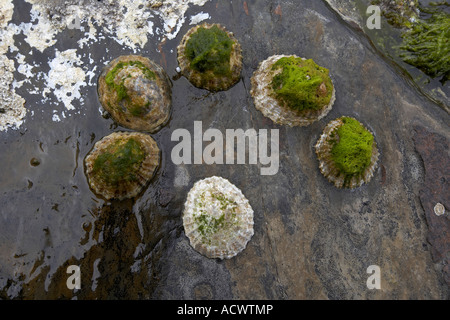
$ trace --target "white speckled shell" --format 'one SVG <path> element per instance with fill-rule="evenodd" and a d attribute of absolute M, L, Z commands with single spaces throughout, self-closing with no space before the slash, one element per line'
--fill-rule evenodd
<path fill-rule="evenodd" d="M 319 161 L 319 167 L 322 174 L 338 188 L 356 188 L 360 186 L 364 183 L 368 183 L 373 176 L 376 168 L 379 154 L 375 140 L 373 143 L 372 155 L 370 164 L 362 174 L 358 176 L 353 176 L 349 182 L 345 185 L 345 180 L 344 182 L 345 175 L 341 173 L 332 160 L 331 153 L 332 147 L 333 147 L 330 141 L 331 134 L 343 124 L 342 117 L 332 121 L 326 126 L 315 147 L 317 156 Z"/>
<path fill-rule="evenodd" d="M 239 81 L 242 68 L 242 52 L 240 44 L 234 36 L 232 32 L 227 31 L 224 27 L 218 24 L 213 24 L 203 23 L 192 28 L 186 33 L 182 39 L 180 44 L 177 49 L 178 53 L 178 61 L 182 73 L 194 86 L 212 91 L 216 91 L 227 90 Z M 234 41 L 231 53 L 230 62 L 230 66 L 232 73 L 232 77 L 214 77 L 212 81 L 208 82 L 204 81 L 204 75 L 196 70 L 191 69 L 189 59 L 187 59 L 185 53 L 186 45 L 191 35 L 195 33 L 200 28 L 209 28 L 216 26 L 227 33 L 230 39 Z"/>
<path fill-rule="evenodd" d="M 121 125 L 127 128 L 139 131 L 144 131 L 154 133 L 158 131 L 169 121 L 171 113 L 171 82 L 163 68 L 149 59 L 141 56 L 133 55 L 119 57 L 110 62 L 103 70 L 98 81 L 98 96 L 103 108 L 110 113 L 112 118 Z M 152 97 L 152 104 L 150 110 L 142 116 L 133 116 L 127 109 L 128 102 L 124 100 L 118 104 L 117 99 L 117 93 L 106 84 L 105 78 L 109 71 L 113 69 L 119 62 L 138 61 L 142 63 L 156 74 L 156 83 L 153 83 L 152 87 L 145 86 L 141 83 L 138 87 L 139 80 L 136 85 L 139 90 L 145 92 L 145 96 Z"/>
<path fill-rule="evenodd" d="M 115 199 L 122 200 L 126 198 L 133 198 L 139 194 L 152 178 L 160 162 L 160 151 L 155 140 L 150 136 L 146 134 L 135 132 L 114 132 L 95 143 L 93 148 L 85 159 L 85 170 L 90 186 L 95 193 L 102 196 L 107 199 Z M 132 137 L 137 140 L 145 150 L 146 155 L 142 163 L 138 173 L 138 181 L 128 182 L 121 182 L 116 185 L 110 185 L 99 179 L 93 172 L 93 168 L 95 160 L 107 147 L 119 139 L 120 140 L 128 139 Z"/>
<path fill-rule="evenodd" d="M 272 71 L 272 66 L 280 59 L 284 57 L 292 57 L 299 58 L 295 55 L 274 55 L 261 62 L 258 68 L 254 73 L 251 79 L 251 90 L 250 92 L 253 97 L 256 110 L 261 111 L 263 115 L 269 118 L 275 123 L 283 125 L 287 125 L 291 127 L 296 126 L 306 126 L 326 116 L 331 109 L 335 101 L 335 89 L 333 88 L 332 96 L 329 104 L 318 110 L 296 111 L 280 103 L 275 97 L 275 93 L 271 85 L 274 76 L 282 71 Z"/>
<path fill-rule="evenodd" d="M 199 252 L 209 258 L 229 259 L 236 255 L 244 249 L 254 233 L 253 226 L 253 211 L 248 201 L 239 189 L 226 179 L 214 176 L 196 182 L 188 194 L 183 214 L 183 222 L 186 236 L 189 238 L 191 246 Z M 204 210 L 208 216 L 219 217 L 225 212 L 225 221 L 229 225 L 206 237 L 207 242 L 199 230 L 199 226 L 195 219 L 199 215 L 200 209 Z M 223 194 L 228 200 L 233 202 L 236 210 L 234 220 L 227 210 L 220 207 L 220 203 L 210 195 L 216 192 Z M 206 199 L 206 203 L 202 206 L 199 199 L 204 192 Z"/>

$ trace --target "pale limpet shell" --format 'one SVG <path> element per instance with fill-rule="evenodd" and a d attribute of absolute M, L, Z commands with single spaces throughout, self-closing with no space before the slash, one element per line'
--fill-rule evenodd
<path fill-rule="evenodd" d="M 244 249 L 254 233 L 253 226 L 253 211 L 248 201 L 239 189 L 226 179 L 214 176 L 196 182 L 188 194 L 183 214 L 183 222 L 186 236 L 189 238 L 191 246 L 199 252 L 209 258 L 229 259 L 236 255 Z"/>
<path fill-rule="evenodd" d="M 105 66 L 98 80 L 98 94 L 101 105 L 119 125 L 134 130 L 154 133 L 161 129 L 170 119 L 171 111 L 171 89 L 172 85 L 169 78 L 163 68 L 149 59 L 138 55 L 127 55 L 118 57 Z M 105 78 L 109 71 L 113 70 L 117 64 L 121 63 L 137 62 L 141 63 L 156 75 L 156 79 L 148 80 L 138 67 L 129 65 L 122 68 L 115 78 L 120 77 L 127 89 L 127 93 L 134 99 L 121 99 L 119 102 L 117 91 L 106 83 Z M 132 113 L 133 105 L 138 104 L 143 106 L 144 113 L 137 115 Z"/>
<path fill-rule="evenodd" d="M 88 178 L 89 185 L 95 193 L 102 196 L 107 199 L 115 199 L 122 200 L 126 198 L 132 198 L 137 196 L 144 188 L 153 177 L 160 162 L 160 151 L 156 142 L 150 135 L 136 132 L 115 132 L 107 136 L 96 142 L 93 148 L 85 158 L 85 172 Z M 107 150 L 109 146 L 119 141 L 124 144 L 131 138 L 135 139 L 144 150 L 145 156 L 136 173 L 137 180 L 133 181 L 129 181 L 123 180 L 113 185 L 109 184 L 94 171 L 94 164 L 97 157 Z"/>
<path fill-rule="evenodd" d="M 295 55 L 274 55 L 261 62 L 258 68 L 254 73 L 251 79 L 251 88 L 250 92 L 253 97 L 256 110 L 261 111 L 264 116 L 269 118 L 275 123 L 283 125 L 287 125 L 291 127 L 296 126 L 306 126 L 316 121 L 321 119 L 327 115 L 331 109 L 335 101 L 335 90 L 334 85 L 331 99 L 329 103 L 318 110 L 308 110 L 300 111 L 294 110 L 278 101 L 275 97 L 275 93 L 271 85 L 274 76 L 281 72 L 281 69 L 279 70 L 272 71 L 272 66 L 280 59 L 284 57 L 289 57 L 300 58 Z"/>
<path fill-rule="evenodd" d="M 332 159 L 331 153 L 333 146 L 331 142 L 331 136 L 343 123 L 342 118 L 355 118 L 349 117 L 341 117 L 328 123 L 315 146 L 315 150 L 319 161 L 319 168 L 322 174 L 338 188 L 356 188 L 360 186 L 364 183 L 368 183 L 372 178 L 377 167 L 377 163 L 379 156 L 379 154 L 375 140 L 373 142 L 372 152 L 370 164 L 368 166 L 360 175 L 354 175 L 347 183 L 345 180 L 346 175 L 339 170 Z M 373 135 L 366 127 L 365 129 Z"/>
<path fill-rule="evenodd" d="M 242 51 L 241 46 L 236 38 L 235 38 L 233 33 L 226 30 L 227 29 L 219 24 L 213 24 L 203 23 L 192 28 L 184 35 L 179 46 L 177 47 L 178 61 L 181 72 L 194 86 L 211 91 L 218 91 L 227 90 L 238 82 L 240 78 L 242 67 Z M 194 70 L 190 66 L 191 63 L 185 54 L 186 46 L 189 40 L 190 36 L 197 32 L 198 29 L 203 28 L 209 29 L 214 26 L 216 26 L 221 30 L 226 32 L 228 36 L 234 43 L 231 50 L 230 63 L 230 68 L 232 73 L 231 77 L 223 76 L 216 76 L 211 72 L 204 73 Z"/>

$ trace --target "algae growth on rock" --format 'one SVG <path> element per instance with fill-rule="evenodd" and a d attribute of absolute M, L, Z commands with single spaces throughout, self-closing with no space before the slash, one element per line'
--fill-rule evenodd
<path fill-rule="evenodd" d="M 156 142 L 148 135 L 142 133 L 132 132 L 115 132 L 97 142 L 85 159 L 85 167 L 87 176 L 91 187 L 95 193 L 100 195 L 107 199 L 119 199 L 132 198 L 138 195 L 151 179 L 159 165 L 160 159 L 160 152 Z"/>
<path fill-rule="evenodd" d="M 319 168 L 323 175 L 338 188 L 355 188 L 370 181 L 376 168 L 379 155 L 377 147 L 372 133 L 365 128 L 360 122 L 353 118 L 349 117 L 342 117 L 330 122 L 325 128 L 315 147 L 317 156 L 319 161 Z"/>
<path fill-rule="evenodd" d="M 450 14 L 443 12 L 436 12 L 428 19 L 418 21 L 407 31 L 402 34 L 403 42 L 400 47 L 401 50 L 400 57 L 407 63 L 416 67 L 428 75 L 433 78 L 441 77 L 441 83 L 444 83 L 450 79 Z"/>
<path fill-rule="evenodd" d="M 98 84 L 98 92 L 100 101 L 104 109 L 110 113 L 113 119 L 123 126 L 134 130 L 145 131 L 153 133 L 159 130 L 168 122 L 171 112 L 171 83 L 165 71 L 158 65 L 149 59 L 139 56 L 130 55 L 116 58 L 105 67 L 100 76 Z"/>
<path fill-rule="evenodd" d="M 333 85 L 329 76 L 329 70 L 319 66 L 311 59 L 305 60 L 301 58 L 289 57 L 283 57 L 276 62 L 271 69 L 276 70 L 281 70 L 281 73 L 276 74 L 272 80 L 272 84 L 276 97 L 286 103 L 288 107 L 300 111 L 308 109 L 317 110 L 330 103 L 333 90 Z"/>
<path fill-rule="evenodd" d="M 328 69 L 322 67 L 318 65 L 311 59 L 307 60 L 294 55 L 290 56 L 284 55 L 276 55 L 270 57 L 262 62 L 254 73 L 251 79 L 252 88 L 250 92 L 253 97 L 256 109 L 260 110 L 264 115 L 276 123 L 291 126 L 306 126 L 326 116 L 331 109 L 335 99 L 335 89 L 331 80 Z"/>
<path fill-rule="evenodd" d="M 178 48 L 178 59 L 182 74 L 187 77 L 194 86 L 212 91 L 219 91 L 228 89 L 239 81 L 242 68 L 242 59 L 241 48 L 239 43 L 232 33 L 227 31 L 224 27 L 218 24 L 205 24 L 196 26 L 189 30 L 183 38 Z"/>

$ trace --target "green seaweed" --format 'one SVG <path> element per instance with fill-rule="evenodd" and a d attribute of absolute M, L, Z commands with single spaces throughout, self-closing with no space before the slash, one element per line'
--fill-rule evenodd
<path fill-rule="evenodd" d="M 273 77 L 272 86 L 275 92 L 276 98 L 281 100 L 287 104 L 290 108 L 300 111 L 310 109 L 317 110 L 329 104 L 332 96 L 333 85 L 329 76 L 329 70 L 319 66 L 311 59 L 305 60 L 301 58 L 289 57 L 283 57 L 276 62 L 271 69 L 276 70 L 282 67 L 282 72 Z"/>
<path fill-rule="evenodd" d="M 441 82 L 444 83 L 450 79 L 450 14 L 443 12 L 434 12 L 428 20 L 420 20 L 415 23 L 411 29 L 402 34 L 403 42 L 399 49 L 401 49 L 400 58 L 407 63 L 414 66 L 432 78 L 438 77 L 442 77 Z"/>
<path fill-rule="evenodd" d="M 231 53 L 234 42 L 229 37 L 227 33 L 216 26 L 213 27 L 209 28 L 200 27 L 195 33 L 191 35 L 186 45 L 186 56 L 190 62 L 190 67 L 199 72 L 204 73 L 209 71 L 218 76 L 231 76 L 230 61 Z"/>
<path fill-rule="evenodd" d="M 374 138 L 372 134 L 366 129 L 355 119 L 347 117 L 342 117 L 343 124 L 337 130 L 336 134 L 334 137 L 333 146 L 331 151 L 332 159 L 339 170 L 348 177 L 361 174 L 370 165 L 371 161 Z"/>
<path fill-rule="evenodd" d="M 126 143 L 121 140 L 107 147 L 106 150 L 95 159 L 93 167 L 93 172 L 97 175 L 106 183 L 110 185 L 116 185 L 121 182 L 132 182 L 137 180 L 137 171 L 139 168 L 145 157 L 145 152 L 138 141 L 130 137 Z"/>
<path fill-rule="evenodd" d="M 143 71 L 144 77 L 150 80 L 156 80 L 156 74 L 142 63 L 143 62 L 137 61 L 127 61 L 125 62 L 121 62 L 117 63 L 115 67 L 107 73 L 105 77 L 105 81 L 108 86 L 117 92 L 117 101 L 119 102 L 125 99 L 130 100 L 127 89 L 124 84 L 125 79 L 130 76 L 129 74 L 125 77 L 120 78 L 117 84 L 116 79 L 117 75 L 125 66 L 133 66 L 137 67 Z M 141 111 L 137 113 L 141 116 Z"/>
<path fill-rule="evenodd" d="M 395 27 L 400 28 L 408 28 L 412 27 L 414 22 L 418 17 L 418 7 L 419 5 L 418 0 L 373 0 L 371 4 L 380 6 L 382 15 L 386 18 L 389 24 Z"/>

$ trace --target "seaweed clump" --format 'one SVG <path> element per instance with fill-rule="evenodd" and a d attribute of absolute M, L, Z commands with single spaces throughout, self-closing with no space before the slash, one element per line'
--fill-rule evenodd
<path fill-rule="evenodd" d="M 272 69 L 275 70 L 281 69 L 281 73 L 275 75 L 272 81 L 272 86 L 277 98 L 283 101 L 286 105 L 295 110 L 302 111 L 306 109 L 318 110 L 329 104 L 332 96 L 333 89 L 333 85 L 329 76 L 329 70 L 316 64 L 312 59 L 303 59 L 299 57 L 292 57 L 284 57 L 280 59 L 273 65 Z"/>
<path fill-rule="evenodd" d="M 441 83 L 444 83 L 450 79 L 450 14 L 443 12 L 434 12 L 428 20 L 420 20 L 412 26 L 412 28 L 402 34 L 403 42 L 399 48 L 403 50 L 399 56 L 407 63 L 416 67 L 428 75 L 433 78 L 442 77 Z"/>

